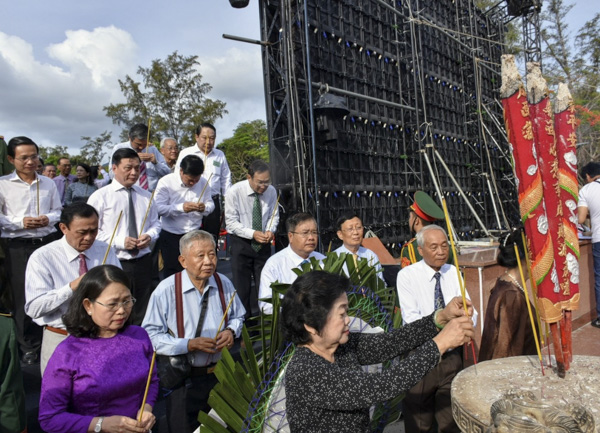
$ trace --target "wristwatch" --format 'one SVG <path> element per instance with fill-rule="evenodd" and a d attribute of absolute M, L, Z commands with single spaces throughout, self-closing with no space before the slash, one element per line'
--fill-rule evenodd
<path fill-rule="evenodd" d="M 98 420 L 94 428 L 94 432 L 96 433 L 100 433 L 102 430 L 102 425 L 104 417 L 102 415 Z"/>
<path fill-rule="evenodd" d="M 232 334 L 234 339 L 235 339 L 235 335 L 236 337 L 234 330 L 232 328 L 228 327 L 224 330 L 229 330 Z"/>

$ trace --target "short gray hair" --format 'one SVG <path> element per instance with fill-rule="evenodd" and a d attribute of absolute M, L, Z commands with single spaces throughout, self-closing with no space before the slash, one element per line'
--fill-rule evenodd
<path fill-rule="evenodd" d="M 166 142 L 170 140 L 175 142 L 175 143 L 178 147 L 178 144 L 175 138 L 169 137 L 164 137 L 160 142 L 160 148 L 162 148 Z"/>
<path fill-rule="evenodd" d="M 189 249 L 192 243 L 199 241 L 206 241 L 211 243 L 216 249 L 216 244 L 213 236 L 209 233 L 205 231 L 201 230 L 194 230 L 187 233 L 180 239 L 179 244 L 180 254 L 182 254 Z"/>
<path fill-rule="evenodd" d="M 447 242 L 448 238 L 446 232 L 441 226 L 435 224 L 431 224 L 422 228 L 416 235 L 417 245 L 421 247 L 423 247 L 425 242 L 424 238 L 427 231 L 434 230 L 438 230 L 444 233 Z"/>

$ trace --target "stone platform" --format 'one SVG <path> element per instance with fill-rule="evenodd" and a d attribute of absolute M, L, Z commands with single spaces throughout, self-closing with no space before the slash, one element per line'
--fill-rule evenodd
<path fill-rule="evenodd" d="M 507 393 L 518 391 L 532 393 L 539 402 L 561 408 L 570 403 L 576 403 L 586 408 L 593 417 L 596 425 L 593 431 L 600 433 L 600 357 L 592 356 L 575 356 L 565 379 L 559 379 L 554 368 L 545 367 L 545 376 L 542 376 L 539 360 L 536 356 L 522 356 L 481 362 L 464 370 L 456 376 L 452 384 L 452 408 L 454 417 L 461 430 L 466 433 L 485 432 L 492 421 L 490 411 L 492 404 L 503 397 Z"/>

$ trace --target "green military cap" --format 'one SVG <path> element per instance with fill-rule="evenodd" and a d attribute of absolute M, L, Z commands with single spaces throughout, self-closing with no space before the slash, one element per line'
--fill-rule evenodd
<path fill-rule="evenodd" d="M 415 214 L 424 220 L 430 222 L 441 220 L 445 219 L 444 212 L 434 201 L 428 194 L 422 191 L 417 191 L 414 196 L 414 203 L 410 207 L 411 210 L 415 212 Z"/>

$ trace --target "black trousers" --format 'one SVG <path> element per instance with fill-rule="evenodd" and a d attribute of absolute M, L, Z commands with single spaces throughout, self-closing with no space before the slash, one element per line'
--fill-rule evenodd
<path fill-rule="evenodd" d="M 3 243 L 5 247 L 6 259 L 6 268 L 8 280 L 11 288 L 12 302 L 12 309 L 15 321 L 17 333 L 17 341 L 22 353 L 28 352 L 39 351 L 42 339 L 43 328 L 34 323 L 32 319 L 26 315 L 24 310 L 25 300 L 25 275 L 27 263 L 33 252 L 42 246 L 55 240 L 57 235 L 51 234 L 39 240 L 33 240 L 25 238 L 5 239 Z"/>
<path fill-rule="evenodd" d="M 257 296 L 260 283 L 260 276 L 263 268 L 271 253 L 271 246 L 266 244 L 257 252 L 251 247 L 251 240 L 232 235 L 230 237 L 232 271 L 233 283 L 237 291 L 238 295 L 246 310 L 246 319 L 253 316 L 252 312 L 253 308 L 258 313 L 258 307 Z M 252 291 L 252 280 L 254 280 L 254 291 Z"/>
<path fill-rule="evenodd" d="M 463 364 L 461 347 L 443 355 L 443 360 L 418 383 L 408 391 L 403 401 L 403 412 L 406 433 L 423 433 L 427 432 L 454 433 L 461 433 L 453 418 L 451 404 L 451 383 L 456 374 L 462 370 Z M 437 422 L 437 430 L 434 428 Z"/>
<path fill-rule="evenodd" d="M 197 419 L 199 411 L 210 412 L 210 407 L 208 401 L 209 394 L 212 389 L 218 382 L 215 374 L 209 374 L 205 376 L 195 377 L 188 379 L 184 385 L 170 392 L 166 397 L 167 422 L 170 433 L 192 433 L 197 429 L 200 424 Z"/>
<path fill-rule="evenodd" d="M 185 235 L 174 234 L 161 229 L 159 237 L 158 244 L 163 260 L 162 280 L 174 274 L 183 270 L 183 268 L 179 261 L 179 241 Z"/>
<path fill-rule="evenodd" d="M 218 240 L 221 227 L 221 210 L 220 195 L 213 195 L 212 199 L 215 205 L 215 209 L 207 216 L 203 217 L 202 224 L 202 229 L 213 235 L 218 248 Z"/>
<path fill-rule="evenodd" d="M 151 293 L 154 289 L 154 282 L 157 278 L 156 275 L 158 271 L 153 265 L 152 254 L 147 254 L 142 257 L 131 260 L 119 260 L 123 269 L 127 274 L 131 283 L 132 296 L 137 300 L 132 311 L 131 316 L 132 324 L 140 326 L 144 317 Z"/>

